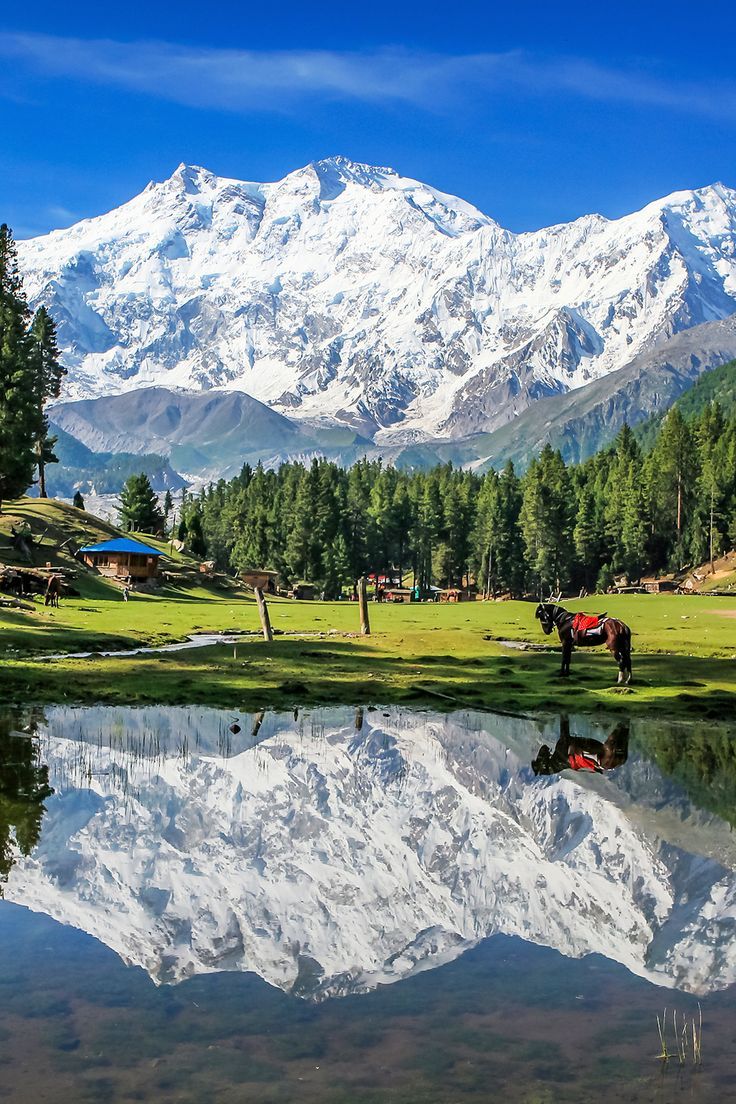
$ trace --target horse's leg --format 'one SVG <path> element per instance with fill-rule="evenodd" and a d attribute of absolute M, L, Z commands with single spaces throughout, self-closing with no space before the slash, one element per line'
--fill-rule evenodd
<path fill-rule="evenodd" d="M 607 637 L 605 641 L 606 646 L 614 659 L 619 669 L 617 680 L 617 684 L 621 684 L 623 680 L 623 672 L 624 672 L 622 651 L 618 637 L 614 634 Z"/>
<path fill-rule="evenodd" d="M 617 684 L 628 684 L 631 676 L 630 649 L 625 635 L 623 633 L 618 637 L 614 637 L 610 643 L 609 647 L 618 665 L 619 669 L 617 680 Z"/>
<path fill-rule="evenodd" d="M 570 664 L 573 647 L 572 638 L 568 637 L 562 640 L 562 657 L 560 673 L 561 677 L 567 677 L 570 673 Z"/>

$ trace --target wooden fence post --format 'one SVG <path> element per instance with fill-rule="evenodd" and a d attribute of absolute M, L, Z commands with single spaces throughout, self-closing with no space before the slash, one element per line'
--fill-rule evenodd
<path fill-rule="evenodd" d="M 261 588 L 255 587 L 254 592 L 257 604 L 263 632 L 264 639 L 268 642 L 272 642 L 273 637 L 267 605 Z"/>
<path fill-rule="evenodd" d="M 366 580 L 364 576 L 359 579 L 358 593 L 359 599 L 360 622 L 362 635 L 370 635 L 370 629 L 367 599 L 367 595 Z"/>

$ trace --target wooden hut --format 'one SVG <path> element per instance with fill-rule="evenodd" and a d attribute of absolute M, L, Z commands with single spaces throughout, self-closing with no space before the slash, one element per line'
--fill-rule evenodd
<path fill-rule="evenodd" d="M 672 577 L 666 578 L 647 578 L 641 580 L 641 584 L 647 593 L 655 593 L 674 592 L 677 588 L 677 583 Z"/>
<path fill-rule="evenodd" d="M 299 582 L 293 585 L 291 593 L 291 598 L 299 600 L 314 600 L 316 588 L 314 584 L 303 582 Z"/>
<path fill-rule="evenodd" d="M 134 582 L 142 582 L 155 578 L 158 573 L 159 560 L 162 553 L 155 549 L 130 538 L 119 538 L 112 540 L 81 548 L 80 553 L 85 563 L 107 577 Z"/>
<path fill-rule="evenodd" d="M 388 602 L 395 602 L 399 603 L 412 601 L 413 591 L 409 588 L 392 587 L 385 590 L 384 600 Z"/>

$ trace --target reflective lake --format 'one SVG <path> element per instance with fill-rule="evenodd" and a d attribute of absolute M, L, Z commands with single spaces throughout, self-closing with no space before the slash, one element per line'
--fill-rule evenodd
<path fill-rule="evenodd" d="M 643 1101 L 736 1100 L 736 728 L 663 722 L 595 723 L 583 718 L 529 720 L 467 712 L 444 715 L 394 708 L 316 709 L 246 715 L 201 708 L 51 708 L 0 713 L 0 1099 L 11 1101 L 295 1101 L 448 1104 L 457 1101 Z M 559 769 L 559 748 L 588 739 L 616 749 L 612 770 L 535 774 L 530 763 Z M 661 1063 L 657 1019 L 666 1007 L 667 1048 L 684 1047 L 684 1060 Z M 702 1014 L 702 1064 L 693 1064 L 692 1025 Z"/>

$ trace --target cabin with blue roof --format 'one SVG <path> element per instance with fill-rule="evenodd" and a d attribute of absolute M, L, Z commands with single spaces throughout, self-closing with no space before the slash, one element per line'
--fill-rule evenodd
<path fill-rule="evenodd" d="M 78 551 L 86 565 L 96 570 L 102 575 L 132 584 L 143 582 L 156 578 L 161 552 L 156 549 L 130 538 L 119 538 L 82 548 Z"/>

